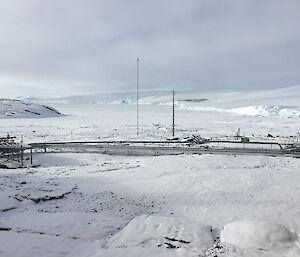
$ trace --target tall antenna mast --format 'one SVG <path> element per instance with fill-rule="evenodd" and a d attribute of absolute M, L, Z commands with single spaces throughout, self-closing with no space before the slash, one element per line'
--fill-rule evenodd
<path fill-rule="evenodd" d="M 171 106 L 173 106 L 172 113 L 172 135 L 174 138 L 175 134 L 175 92 L 173 89 L 172 96 L 172 101 L 173 105 Z"/>
<path fill-rule="evenodd" d="M 137 58 L 137 91 L 136 100 L 137 98 L 136 102 L 137 106 L 136 105 L 137 109 L 136 107 L 137 113 L 137 135 L 139 135 L 139 58 Z"/>

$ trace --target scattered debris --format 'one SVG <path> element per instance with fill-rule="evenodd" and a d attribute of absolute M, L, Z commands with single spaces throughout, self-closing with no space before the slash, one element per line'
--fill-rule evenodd
<path fill-rule="evenodd" d="M 190 241 L 188 241 L 180 239 L 173 238 L 167 237 L 164 238 L 170 241 L 177 242 L 178 242 L 186 244 L 190 244 Z"/>
<path fill-rule="evenodd" d="M 176 249 L 181 248 L 177 246 L 167 242 L 163 243 L 168 246 L 165 248 L 172 249 Z"/>
<path fill-rule="evenodd" d="M 9 207 L 11 208 L 2 209 L 0 212 L 5 212 L 16 209 L 16 207 Z"/>

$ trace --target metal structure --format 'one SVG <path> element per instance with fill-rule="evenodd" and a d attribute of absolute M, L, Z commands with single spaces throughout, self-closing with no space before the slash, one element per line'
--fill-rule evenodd
<path fill-rule="evenodd" d="M 300 146 L 297 144 L 282 144 L 277 142 L 253 141 L 246 142 L 242 141 L 233 140 L 201 139 L 203 138 L 192 137 L 181 140 L 165 140 L 159 141 L 141 140 L 129 141 L 125 140 L 99 141 L 72 141 L 56 142 L 34 143 L 25 145 L 15 143 L 12 137 L 7 138 L 0 138 L 0 168 L 15 168 L 24 167 L 24 155 L 29 160 L 31 165 L 33 164 L 33 152 L 73 152 L 98 153 L 120 155 L 151 155 L 149 156 L 164 155 L 191 154 L 208 154 L 231 155 L 254 155 L 277 156 L 286 156 L 300 158 Z"/>
<path fill-rule="evenodd" d="M 139 135 L 139 58 L 137 58 L 137 90 L 136 101 L 137 107 L 136 105 L 137 109 L 135 110 L 137 111 L 136 115 L 137 113 L 137 135 Z"/>
<path fill-rule="evenodd" d="M 172 96 L 172 104 L 173 102 L 172 107 L 173 105 L 172 112 L 172 135 L 174 138 L 175 134 L 175 92 L 173 89 Z"/>
<path fill-rule="evenodd" d="M 247 143 L 242 143 L 241 141 L 219 140 L 207 140 L 200 142 L 196 142 L 192 140 L 180 141 L 136 141 L 96 141 L 60 142 L 38 143 L 30 144 L 29 148 L 39 151 L 46 152 L 48 150 L 56 152 L 68 151 L 69 152 L 94 152 L 110 154 L 129 155 L 155 155 L 178 154 L 186 153 L 187 154 L 213 154 L 236 155 L 256 155 L 279 156 L 288 156 L 300 158 L 300 149 L 290 149 L 276 142 L 263 142 L 255 141 Z M 224 144 L 224 146 L 209 146 L 215 143 Z M 278 146 L 275 149 L 270 147 L 274 145 Z M 245 147 L 245 145 L 251 145 L 255 147 Z M 265 147 L 268 144 L 270 148 Z M 233 147 L 228 146 L 233 144 Z M 240 144 L 237 147 L 236 144 Z"/>
<path fill-rule="evenodd" d="M 7 137 L 1 137 L 0 140 L 0 167 L 3 168 L 14 168 L 23 167 L 24 161 L 24 149 L 22 145 L 23 144 L 19 144 L 15 143 L 15 138 L 17 137 L 12 137 L 8 135 Z"/>

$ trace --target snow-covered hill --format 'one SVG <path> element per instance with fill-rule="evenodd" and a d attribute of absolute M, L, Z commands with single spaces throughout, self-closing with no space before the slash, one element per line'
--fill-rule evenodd
<path fill-rule="evenodd" d="M 0 118 L 38 118 L 51 117 L 63 115 L 60 112 L 53 108 L 45 105 L 36 104 L 25 101 L 10 99 L 0 99 Z"/>
<path fill-rule="evenodd" d="M 294 86 L 278 89 L 259 90 L 247 91 L 217 92 L 206 92 L 199 90 L 180 90 L 176 91 L 175 103 L 177 109 L 189 111 L 206 112 L 230 113 L 237 115 L 257 116 L 266 117 L 300 117 L 300 86 Z M 38 103 L 63 104 L 124 104 L 129 105 L 136 104 L 136 92 L 132 91 L 107 93 L 92 94 L 88 94 L 69 97 L 50 99 L 29 98 L 28 100 Z M 140 91 L 140 105 L 172 105 L 172 91 Z"/>

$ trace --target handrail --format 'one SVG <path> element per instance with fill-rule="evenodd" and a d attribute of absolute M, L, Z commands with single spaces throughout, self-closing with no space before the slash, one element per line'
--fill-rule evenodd
<path fill-rule="evenodd" d="M 272 145 L 277 145 L 281 148 L 279 149 L 283 149 L 282 145 L 280 143 L 276 142 L 267 142 L 255 141 L 245 142 L 245 143 L 240 141 L 224 140 L 210 140 L 207 142 L 214 143 L 232 143 L 236 144 L 234 143 L 245 144 L 255 144 Z"/>
<path fill-rule="evenodd" d="M 140 144 L 138 143 L 145 144 L 188 144 L 193 143 L 198 144 L 219 143 L 223 143 L 244 144 L 252 144 L 271 145 L 278 145 L 280 149 L 284 149 L 280 143 L 276 142 L 272 142 L 254 141 L 246 142 L 244 143 L 240 141 L 224 140 L 207 140 L 202 142 L 184 141 L 160 141 L 138 140 L 127 140 L 129 141 L 123 140 L 107 140 L 105 141 L 70 141 L 58 142 L 32 143 L 28 144 L 32 147 L 35 146 L 35 147 L 40 146 L 55 145 L 76 144 Z"/>

